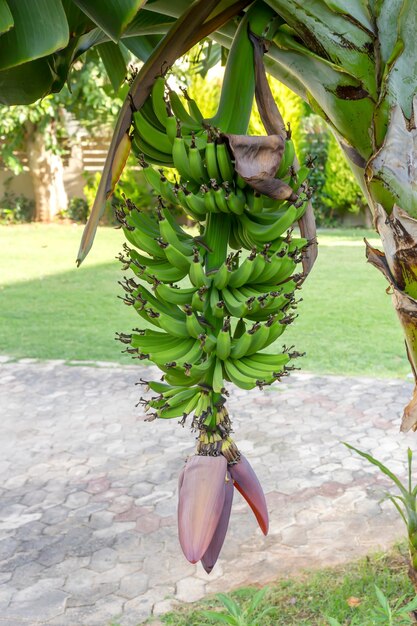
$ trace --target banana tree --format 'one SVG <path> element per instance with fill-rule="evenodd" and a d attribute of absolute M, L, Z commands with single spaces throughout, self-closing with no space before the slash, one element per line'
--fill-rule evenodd
<path fill-rule="evenodd" d="M 120 260 L 150 284 L 158 298 L 129 278 L 125 283 L 126 303 L 135 307 L 140 315 L 171 334 L 199 339 L 201 351 L 216 356 L 209 366 L 203 364 L 194 343 L 181 348 L 190 359 L 180 376 L 176 365 L 161 362 L 166 382 L 153 385 L 161 396 L 149 403 L 159 418 L 173 414 L 177 405 L 192 406 L 198 420 L 192 424 L 200 429 L 198 456 L 181 475 L 179 517 L 182 548 L 191 562 L 200 559 L 208 571 L 213 567 L 226 532 L 234 484 L 247 498 L 264 532 L 268 528 L 263 496 L 252 470 L 230 439 L 230 422 L 224 403 L 223 379 L 247 385 L 268 384 L 278 377 L 263 357 L 239 364 L 238 372 L 227 362 L 233 346 L 237 362 L 246 357 L 245 345 L 262 345 L 260 327 L 265 338 L 276 320 L 255 317 L 246 298 L 244 305 L 225 291 L 224 299 L 217 298 L 215 289 L 223 295 L 223 282 L 231 279 L 238 291 L 256 263 L 267 263 L 275 286 L 284 284 L 271 269 L 272 252 L 289 262 L 303 261 L 304 274 L 297 278 L 290 269 L 286 280 L 295 289 L 260 295 L 261 308 L 269 306 L 285 325 L 285 296 L 293 304 L 293 293 L 314 263 L 315 248 L 276 234 L 277 221 L 284 227 L 298 220 L 303 234 L 314 239 L 308 185 L 302 186 L 305 170 L 298 171 L 283 122 L 267 88 L 263 67 L 297 93 L 329 124 L 341 146 L 369 202 L 384 251 L 367 246 L 368 260 L 384 273 L 391 286 L 394 305 L 404 329 L 407 351 L 413 371 L 417 375 L 417 301 L 415 153 L 414 99 L 417 89 L 417 72 L 414 35 L 417 18 L 417 4 L 411 0 L 275 0 L 239 1 L 129 0 L 1 0 L 0 7 L 0 101 L 7 104 L 30 102 L 50 92 L 60 90 L 75 61 L 81 62 L 86 51 L 96 45 L 115 85 L 125 71 L 123 51 L 125 47 L 145 62 L 133 82 L 119 116 L 97 196 L 77 257 L 80 264 L 90 249 L 105 199 L 111 194 L 131 148 L 137 151 L 150 180 L 163 200 L 157 209 L 158 228 L 147 222 L 127 199 L 118 216 L 129 242 L 146 254 L 128 248 Z M 210 120 L 202 119 L 191 101 L 186 112 L 177 94 L 165 93 L 164 75 L 175 60 L 202 39 L 208 37 L 230 51 L 218 113 Z M 171 223 L 163 203 L 164 198 L 177 201 L 202 224 L 202 236 L 191 241 Z M 254 90 L 268 136 L 259 141 L 244 136 Z M 152 337 L 141 331 L 119 337 L 140 358 L 151 355 Z M 417 391 L 404 412 L 402 430 L 417 429 Z M 156 174 L 152 164 L 176 168 L 181 180 L 176 186 Z M 229 248 L 254 248 L 246 263 L 226 254 Z M 190 277 L 189 291 L 171 290 L 170 283 L 181 279 L 182 271 Z M 236 47 L 251 41 L 251 57 L 235 54 Z M 181 388 L 178 405 L 171 400 L 174 386 Z M 199 397 L 189 392 L 192 379 L 199 388 Z M 248 330 L 241 320 L 253 318 L 256 323 Z M 175 355 L 179 355 L 181 342 L 172 341 Z M 268 373 L 254 381 L 253 371 Z M 204 524 L 206 512 L 212 512 L 210 524 Z M 255 279 L 262 284 L 263 265 Z M 233 315 L 239 319 L 230 336 Z M 157 152 L 146 137 L 155 137 Z M 281 355 L 280 372 L 288 358 Z M 148 124 L 165 137 L 154 135 Z M 183 310 L 171 309 L 181 303 Z"/>

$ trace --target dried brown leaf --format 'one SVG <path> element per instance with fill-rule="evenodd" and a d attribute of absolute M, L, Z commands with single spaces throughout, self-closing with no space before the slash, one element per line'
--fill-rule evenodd
<path fill-rule="evenodd" d="M 227 140 L 235 162 L 235 168 L 239 175 L 255 190 L 272 198 L 295 201 L 297 197 L 290 186 L 278 179 L 274 178 L 276 172 L 282 159 L 285 143 L 281 135 L 254 136 L 227 134 L 222 136 Z"/>

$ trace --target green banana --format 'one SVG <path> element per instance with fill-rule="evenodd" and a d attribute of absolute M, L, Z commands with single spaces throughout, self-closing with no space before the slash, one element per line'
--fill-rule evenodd
<path fill-rule="evenodd" d="M 226 200 L 228 207 L 229 211 L 237 215 L 241 215 L 244 211 L 246 203 L 246 197 L 243 191 L 237 187 L 234 192 L 229 190 L 226 196 Z"/>
<path fill-rule="evenodd" d="M 218 169 L 222 180 L 232 183 L 234 179 L 234 168 L 231 159 L 229 151 L 225 142 L 223 141 L 217 141 L 215 145 L 216 147 L 216 160 Z"/>
<path fill-rule="evenodd" d="M 238 360 L 234 362 L 236 367 L 244 376 L 248 376 L 254 378 L 258 380 L 268 381 L 267 385 L 271 383 L 278 378 L 281 373 L 281 368 L 276 369 L 259 369 L 252 365 L 248 366 L 242 360 Z"/>
<path fill-rule="evenodd" d="M 196 183 L 200 185 L 209 181 L 209 178 L 205 164 L 200 152 L 200 149 L 196 146 L 194 133 L 193 132 L 191 144 L 189 148 L 188 153 L 189 164 L 188 164 L 191 177 Z"/>
<path fill-rule="evenodd" d="M 216 354 L 219 359 L 224 360 L 228 358 L 230 354 L 231 346 L 230 323 L 230 317 L 226 317 L 223 325 L 218 335 L 217 339 L 216 350 Z"/>
<path fill-rule="evenodd" d="M 189 268 L 189 275 L 191 283 L 198 288 L 210 285 L 211 279 L 207 277 L 204 271 L 202 263 L 198 253 L 195 253 L 192 261 Z"/>
<path fill-rule="evenodd" d="M 149 145 L 157 147 L 160 152 L 169 155 L 171 154 L 171 144 L 166 134 L 155 127 L 146 119 L 141 110 L 133 113 L 133 122 L 135 139 L 138 137 L 144 139 Z"/>
<path fill-rule="evenodd" d="M 219 212 L 219 208 L 218 208 L 214 194 L 214 190 L 208 188 L 204 183 L 199 190 L 203 193 L 204 202 L 206 213 L 215 213 Z"/>
<path fill-rule="evenodd" d="M 156 79 L 153 85 L 151 93 L 151 97 L 153 110 L 155 114 L 161 125 L 165 128 L 167 123 L 168 115 L 167 107 L 165 99 L 165 79 L 161 76 Z"/>
<path fill-rule="evenodd" d="M 186 131 L 189 135 L 193 131 L 202 131 L 202 124 L 196 121 L 188 112 L 185 108 L 181 100 L 179 95 L 174 91 L 170 89 L 169 94 L 169 99 L 172 110 L 176 118 L 179 120 Z"/>
<path fill-rule="evenodd" d="M 147 351 L 150 359 L 156 363 L 161 369 L 165 369 L 168 366 L 165 364 L 174 362 L 177 364 L 182 360 L 186 361 L 185 357 L 192 349 L 195 343 L 190 339 L 178 338 L 182 342 L 180 345 L 174 346 L 168 349 L 153 348 L 153 349 Z"/>
<path fill-rule="evenodd" d="M 208 139 L 205 150 L 205 159 L 207 171 L 210 180 L 212 179 L 218 183 L 222 182 L 221 176 L 218 165 L 217 160 L 217 156 L 216 145 L 213 139 L 212 134 L 208 134 Z"/>
<path fill-rule="evenodd" d="M 221 296 L 226 308 L 230 315 L 238 318 L 245 317 L 249 310 L 248 304 L 237 299 L 231 291 L 227 287 L 221 291 Z"/>
<path fill-rule="evenodd" d="M 131 244 L 137 248 L 142 250 L 148 254 L 160 259 L 166 261 L 166 257 L 165 253 L 158 245 L 155 238 L 153 238 L 146 234 L 137 230 L 135 227 L 123 227 L 123 231 L 126 238 Z"/>
<path fill-rule="evenodd" d="M 253 272 L 256 266 L 254 262 L 256 258 L 256 253 L 252 252 L 239 266 L 239 267 L 231 272 L 229 279 L 227 284 L 231 287 L 240 287 L 251 281 L 250 280 Z"/>
<path fill-rule="evenodd" d="M 262 243 L 273 241 L 282 235 L 295 221 L 297 213 L 297 209 L 293 204 L 278 221 L 269 226 L 261 225 L 252 220 L 247 214 L 244 214 L 240 217 L 243 228 L 247 231 L 251 238 Z"/>
<path fill-rule="evenodd" d="M 223 381 L 224 377 L 223 374 L 223 367 L 222 362 L 218 357 L 215 362 L 212 385 L 214 392 L 218 393 L 222 393 L 224 389 L 224 385 Z"/>
<path fill-rule="evenodd" d="M 229 380 L 238 387 L 244 389 L 250 390 L 257 386 L 258 381 L 252 377 L 242 374 L 238 368 L 233 360 L 229 359 L 224 361 L 224 365 L 225 371 Z"/>
<path fill-rule="evenodd" d="M 231 344 L 231 349 L 230 354 L 233 359 L 238 359 L 246 355 L 252 340 L 252 336 L 246 329 L 241 336 L 237 338 L 238 339 L 233 338 Z"/>
<path fill-rule="evenodd" d="M 183 305 L 189 303 L 191 298 L 197 291 L 197 287 L 185 288 L 175 288 L 162 283 L 157 282 L 154 287 L 154 291 L 156 295 L 161 302 L 167 302 L 178 305 Z"/>
<path fill-rule="evenodd" d="M 174 138 L 174 142 L 172 148 L 172 155 L 173 163 L 175 167 L 182 179 L 188 181 L 192 178 L 191 173 L 189 167 L 189 158 L 186 144 L 184 139 L 179 130 L 179 134 Z"/>
<path fill-rule="evenodd" d="M 213 277 L 213 283 L 216 288 L 220 290 L 226 287 L 229 281 L 231 273 L 228 262 L 226 259 L 219 268 L 215 270 Z"/>
<path fill-rule="evenodd" d="M 284 150 L 283 157 L 276 173 L 276 177 L 282 179 L 287 173 L 290 167 L 293 165 L 295 157 L 295 147 L 293 142 L 291 138 L 287 136 L 287 141 L 286 139 Z"/>
<path fill-rule="evenodd" d="M 204 117 L 197 104 L 195 100 L 190 97 L 186 89 L 182 89 L 184 97 L 185 97 L 190 114 L 193 119 L 197 123 L 201 125 L 203 121 Z"/>
<path fill-rule="evenodd" d="M 256 368 L 260 370 L 278 370 L 284 367 L 290 360 L 290 355 L 286 352 L 274 355 L 270 354 L 265 354 L 258 352 L 259 353 L 241 359 L 241 363 L 243 363 L 249 367 L 251 366 Z"/>
<path fill-rule="evenodd" d="M 210 182 L 213 190 L 213 193 L 218 210 L 223 213 L 229 213 L 229 208 L 226 199 L 226 194 L 225 190 L 222 186 L 218 186 L 215 180 L 213 178 Z"/>
<path fill-rule="evenodd" d="M 173 226 L 172 217 L 169 211 L 163 208 L 158 213 L 159 222 L 158 224 L 160 233 L 162 237 L 184 255 L 188 256 L 192 254 L 195 243 L 194 239 L 179 227 L 177 225 Z"/>
<path fill-rule="evenodd" d="M 184 196 L 184 200 L 186 204 L 186 210 L 190 210 L 197 220 L 205 220 L 207 212 L 203 194 L 195 194 L 190 192 Z"/>
<path fill-rule="evenodd" d="M 175 137 L 177 136 L 178 130 L 178 125 L 179 121 L 176 117 L 172 115 L 168 115 L 168 117 L 165 124 L 166 133 L 172 147 Z"/>
<path fill-rule="evenodd" d="M 201 325 L 199 320 L 192 308 L 191 305 L 186 305 L 184 308 L 186 317 L 185 321 L 188 333 L 192 337 L 197 338 L 204 332 L 205 328 Z"/>
<path fill-rule="evenodd" d="M 263 195 L 255 191 L 252 193 L 247 193 L 246 197 L 249 210 L 251 215 L 255 215 L 261 213 L 263 209 Z"/>
<path fill-rule="evenodd" d="M 147 162 L 164 167 L 173 167 L 172 153 L 167 153 L 161 152 L 158 148 L 151 145 L 141 136 L 135 135 L 132 141 L 132 148 L 133 152 L 138 159 L 143 157 Z"/>

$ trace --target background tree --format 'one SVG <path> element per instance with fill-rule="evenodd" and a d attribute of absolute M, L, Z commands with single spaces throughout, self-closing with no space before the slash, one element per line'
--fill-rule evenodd
<path fill-rule="evenodd" d="M 0 154 L 6 168 L 16 175 L 24 169 L 21 157 L 25 154 L 35 196 L 35 209 L 34 220 L 39 221 L 49 221 L 57 215 L 64 213 L 68 205 L 68 199 L 64 184 L 64 171 L 63 156 L 70 151 L 74 144 L 81 141 L 83 134 L 102 136 L 109 133 L 122 101 L 120 94 L 124 93 L 120 85 L 116 85 L 117 93 L 110 84 L 101 59 L 92 51 L 84 64 L 78 63 L 71 74 L 68 82 L 59 93 L 49 95 L 31 105 L 0 106 Z"/>

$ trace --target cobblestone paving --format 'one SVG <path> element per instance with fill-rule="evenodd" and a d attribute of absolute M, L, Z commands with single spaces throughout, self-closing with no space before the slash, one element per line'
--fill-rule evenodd
<path fill-rule="evenodd" d="M 404 531 L 389 504 L 378 504 L 387 484 L 374 470 L 339 443 L 345 440 L 375 454 L 403 475 L 406 446 L 415 446 L 415 435 L 399 435 L 399 412 L 411 393 L 411 385 L 405 381 L 294 375 L 272 391 L 254 392 L 232 391 L 229 406 L 235 421 L 235 440 L 254 466 L 267 494 L 271 520 L 270 535 L 264 538 L 245 502 L 236 494 L 228 536 L 219 563 L 209 577 L 201 567 L 188 564 L 180 552 L 176 531 L 176 483 L 185 458 L 193 449 L 193 435 L 174 421 L 145 423 L 140 410 L 134 407 L 140 393 L 134 383 L 144 374 L 140 367 L 71 366 L 58 362 L 9 361 L 4 358 L 0 368 L 0 477 L 0 626 L 107 626 L 113 621 L 123 626 L 134 626 L 170 608 L 177 600 L 194 601 L 209 593 L 228 590 L 242 584 L 263 583 L 303 568 L 341 562 L 394 542 Z"/>

